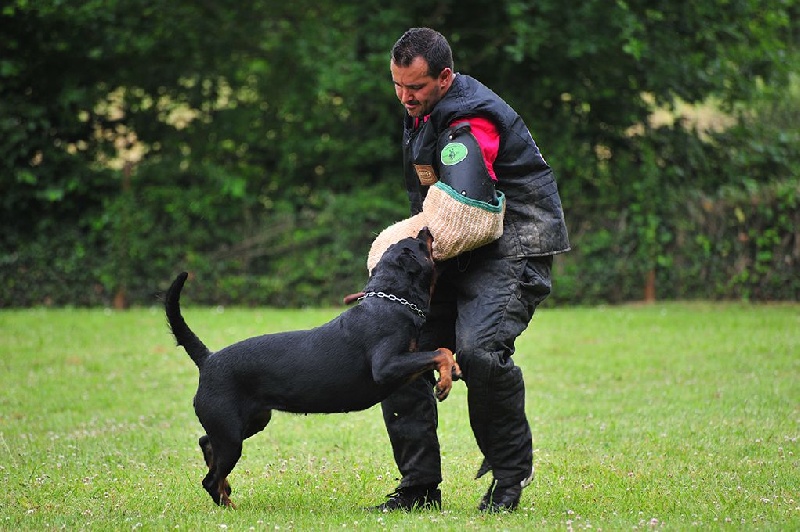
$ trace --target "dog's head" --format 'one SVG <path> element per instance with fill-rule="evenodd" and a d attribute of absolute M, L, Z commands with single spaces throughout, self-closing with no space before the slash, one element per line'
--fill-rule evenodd
<path fill-rule="evenodd" d="M 435 279 L 435 270 L 432 252 L 433 237 L 426 226 L 414 237 L 405 238 L 390 246 L 383 255 L 373 270 L 366 289 L 387 292 L 406 299 L 415 304 L 427 307 L 432 293 Z"/>

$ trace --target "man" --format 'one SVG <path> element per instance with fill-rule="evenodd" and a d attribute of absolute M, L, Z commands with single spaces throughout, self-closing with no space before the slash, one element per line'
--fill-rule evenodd
<path fill-rule="evenodd" d="M 409 29 L 392 47 L 390 68 L 396 94 L 406 111 L 403 146 L 405 178 L 413 216 L 421 213 L 432 184 L 442 180 L 465 196 L 485 195 L 487 183 L 491 189 L 490 198 L 506 196 L 501 238 L 437 263 L 439 275 L 428 318 L 419 338 L 419 350 L 447 346 L 455 350 L 467 386 L 470 424 L 484 459 L 477 477 L 491 471 L 494 477 L 478 508 L 484 512 L 513 511 L 518 506 L 523 488 L 531 481 L 533 474 L 531 431 L 525 414 L 525 393 L 522 373 L 512 360 L 515 339 L 525 330 L 537 307 L 550 293 L 553 255 L 570 249 L 555 178 L 519 115 L 498 96 L 475 79 L 454 71 L 451 47 L 441 34 L 427 27 Z M 436 401 L 432 394 L 432 376 L 413 381 L 381 404 L 395 460 L 402 475 L 400 486 L 375 510 L 386 511 L 441 507 L 441 468 Z"/>

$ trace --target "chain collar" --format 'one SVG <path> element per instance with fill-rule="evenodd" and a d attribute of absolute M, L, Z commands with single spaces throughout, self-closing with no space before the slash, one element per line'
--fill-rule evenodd
<path fill-rule="evenodd" d="M 358 299 L 359 302 L 368 297 L 376 297 L 388 299 L 391 301 L 397 302 L 407 307 L 424 319 L 426 316 L 424 311 L 414 304 L 403 298 L 398 297 L 392 294 L 387 294 L 383 292 L 375 292 L 371 291 L 366 293 Z"/>

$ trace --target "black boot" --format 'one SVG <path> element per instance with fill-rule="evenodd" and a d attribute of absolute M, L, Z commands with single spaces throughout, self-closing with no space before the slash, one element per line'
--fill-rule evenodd
<path fill-rule="evenodd" d="M 441 510 L 441 490 L 435 485 L 429 486 L 419 486 L 399 487 L 392 493 L 388 495 L 387 501 L 379 505 L 367 508 L 368 511 L 380 512 L 384 513 L 397 510 L 410 511 L 415 509 L 428 510 L 432 509 Z"/>
<path fill-rule="evenodd" d="M 489 488 L 481 500 L 478 509 L 483 512 L 491 513 L 512 512 L 518 508 L 523 488 L 529 485 L 533 477 L 533 470 L 529 477 L 520 482 L 506 483 L 502 483 L 494 479 Z"/>

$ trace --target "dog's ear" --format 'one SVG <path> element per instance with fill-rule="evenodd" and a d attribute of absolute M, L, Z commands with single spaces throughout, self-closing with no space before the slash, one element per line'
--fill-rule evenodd
<path fill-rule="evenodd" d="M 416 253 L 412 250 L 408 248 L 404 248 L 399 258 L 399 263 L 403 270 L 413 275 L 419 274 L 422 270 L 422 266 L 419 261 Z"/>

